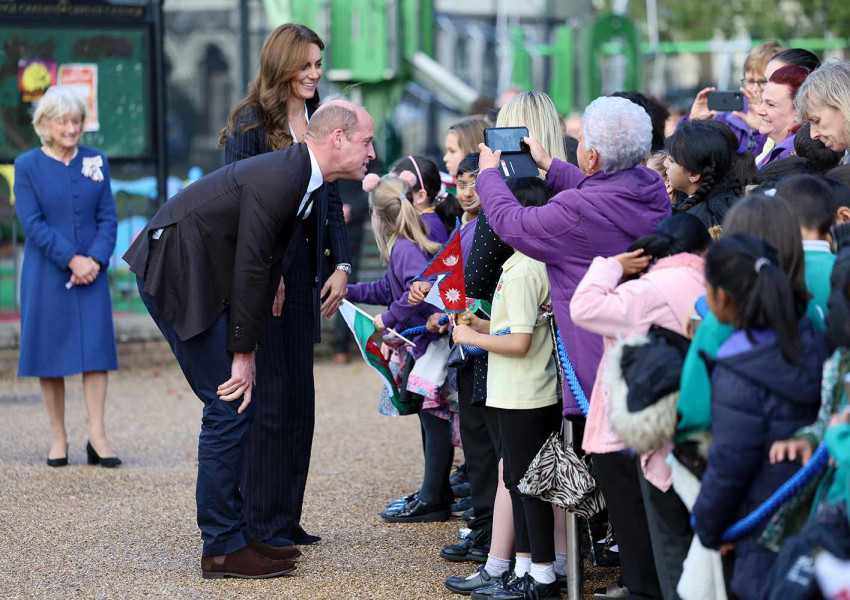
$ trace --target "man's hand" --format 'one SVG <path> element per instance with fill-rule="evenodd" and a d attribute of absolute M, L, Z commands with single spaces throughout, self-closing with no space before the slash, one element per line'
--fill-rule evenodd
<path fill-rule="evenodd" d="M 715 91 L 716 88 L 712 87 L 708 87 L 701 90 L 697 95 L 692 105 L 689 117 L 690 120 L 704 119 L 716 116 L 716 111 L 712 111 L 708 109 L 708 99 L 707 97 L 709 93 Z"/>
<path fill-rule="evenodd" d="M 733 111 L 733 114 L 745 121 L 752 130 L 758 130 L 761 123 L 761 118 L 756 112 L 756 110 L 761 103 L 761 97 L 748 91 L 747 89 L 742 87 L 740 90 L 745 96 L 748 102 L 748 110 L 746 114 L 738 111 Z"/>
<path fill-rule="evenodd" d="M 277 317 L 281 316 L 282 312 L 282 307 L 284 303 L 285 299 L 285 285 L 283 277 L 281 277 L 279 285 L 275 295 L 272 308 L 272 312 L 273 316 Z"/>
<path fill-rule="evenodd" d="M 442 325 L 439 324 L 440 319 L 443 317 L 443 313 L 434 313 L 428 317 L 425 326 L 427 331 L 435 333 L 443 334 L 447 330 L 448 326 L 448 322 Z"/>
<path fill-rule="evenodd" d="M 529 136 L 523 138 L 523 142 L 528 146 L 532 157 L 538 168 L 547 171 L 551 168 L 552 159 L 542 145 L 535 139 Z"/>
<path fill-rule="evenodd" d="M 94 260 L 87 256 L 75 255 L 67 265 L 72 272 L 70 280 L 73 285 L 89 285 L 94 281 L 99 273 L 100 268 Z"/>
<path fill-rule="evenodd" d="M 240 353 L 238 352 L 233 354 L 231 373 L 231 378 L 227 381 L 219 386 L 217 390 L 218 396 L 222 401 L 229 402 L 236 400 L 241 397 L 243 400 L 237 412 L 241 415 L 250 404 L 251 398 L 252 388 L 255 378 L 255 352 L 247 353 Z"/>
<path fill-rule="evenodd" d="M 320 297 L 325 298 L 321 307 L 321 311 L 325 319 L 330 318 L 337 310 L 347 294 L 347 288 L 348 274 L 344 271 L 340 269 L 336 269 L 332 275 L 327 280 L 321 290 Z"/>
<path fill-rule="evenodd" d="M 498 168 L 500 164 L 501 151 L 499 150 L 493 151 L 483 143 L 478 144 L 479 152 L 479 170 L 483 171 L 488 168 Z"/>
<path fill-rule="evenodd" d="M 452 337 L 455 344 L 474 345 L 478 335 L 480 335 L 467 325 L 456 325 L 452 332 Z"/>
<path fill-rule="evenodd" d="M 411 285 L 408 297 L 408 304 L 415 305 L 421 303 L 430 291 L 432 284 L 426 281 L 414 281 Z"/>
<path fill-rule="evenodd" d="M 773 464 L 786 461 L 793 462 L 799 457 L 803 466 L 810 460 L 813 450 L 808 440 L 800 438 L 785 440 L 780 440 L 773 443 L 770 449 L 769 454 L 770 463 Z"/>
<path fill-rule="evenodd" d="M 388 328 L 384 324 L 382 319 L 382 315 L 378 314 L 380 315 L 375 316 L 373 320 L 373 324 L 377 332 L 382 332 Z"/>
<path fill-rule="evenodd" d="M 634 251 L 620 254 L 614 257 L 621 264 L 623 271 L 623 276 L 630 276 L 641 272 L 646 269 L 652 259 L 650 255 L 643 255 L 644 251 L 642 248 Z"/>

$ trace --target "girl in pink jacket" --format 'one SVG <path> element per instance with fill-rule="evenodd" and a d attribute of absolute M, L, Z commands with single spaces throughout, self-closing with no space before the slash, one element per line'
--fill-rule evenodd
<path fill-rule="evenodd" d="M 651 326 L 659 326 L 684 335 L 687 321 L 698 298 L 705 294 L 704 257 L 711 240 L 706 227 L 693 215 L 679 214 L 663 219 L 655 234 L 638 239 L 627 252 L 610 258 L 596 257 L 575 292 L 570 306 L 571 316 L 576 325 L 590 332 L 604 336 L 604 353 L 596 375 L 582 446 L 586 452 L 593 455 L 594 464 L 604 461 L 608 455 L 629 450 L 612 428 L 608 418 L 609 393 L 604 382 L 608 355 L 618 339 L 647 333 Z M 675 597 L 675 591 L 692 536 L 689 525 L 689 513 L 672 489 L 670 470 L 665 461 L 669 447 L 643 455 L 629 472 L 610 473 L 609 469 L 597 468 L 599 482 L 617 537 L 623 569 L 628 569 L 630 557 L 653 552 L 659 583 L 665 597 Z M 640 277 L 620 283 L 624 279 L 641 273 Z"/>

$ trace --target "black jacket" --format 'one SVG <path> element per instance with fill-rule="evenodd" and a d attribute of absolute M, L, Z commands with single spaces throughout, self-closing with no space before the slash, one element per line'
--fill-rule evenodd
<path fill-rule="evenodd" d="M 326 278 L 330 275 L 337 264 L 344 263 L 351 264 L 348 232 L 344 219 L 341 199 L 337 183 L 333 182 L 324 184 L 327 191 L 327 202 L 313 208 L 310 216 L 304 224 L 310 246 L 315 255 L 315 260 L 310 265 L 314 281 L 315 325 L 315 341 L 320 342 L 321 317 L 319 309 L 319 292 Z M 227 164 L 269 152 L 267 129 L 262 125 L 245 130 L 260 118 L 259 108 L 246 104 L 235 117 L 236 133 L 229 134 L 225 146 L 225 163 Z M 307 103 L 308 113 L 311 116 L 318 106 Z"/>
<path fill-rule="evenodd" d="M 800 468 L 796 462 L 770 463 L 769 451 L 774 441 L 790 439 L 800 427 L 810 424 L 816 419 L 820 404 L 820 382 L 823 363 L 827 355 L 823 337 L 806 318 L 800 323 L 801 349 L 795 365 L 784 359 L 775 340 L 725 358 L 712 358 L 703 353 L 711 374 L 712 442 L 700 493 L 692 510 L 695 531 L 704 546 L 714 549 L 720 545 L 723 532 L 736 521 L 749 514 L 774 492 Z M 734 572 L 731 584 L 732 591 L 743 600 L 760 598 L 776 554 L 756 543 L 763 527 L 736 542 Z"/>
<path fill-rule="evenodd" d="M 123 256 L 133 273 L 144 278 L 146 292 L 156 299 L 163 319 L 184 341 L 206 330 L 223 310 L 229 306 L 228 350 L 232 352 L 252 352 L 262 337 L 263 330 L 282 271 L 284 252 L 290 241 L 298 207 L 307 189 L 311 173 L 311 166 L 307 146 L 300 143 L 285 149 L 230 164 L 193 183 L 163 205 Z M 165 229 L 157 242 L 151 243 L 152 234 L 161 227 Z"/>
<path fill-rule="evenodd" d="M 702 201 L 692 204 L 692 197 L 688 197 L 681 201 L 673 204 L 673 214 L 686 213 L 695 216 L 709 229 L 715 226 L 721 226 L 727 213 L 740 198 L 736 195 L 732 185 L 727 183 L 722 183 L 712 189 Z"/>

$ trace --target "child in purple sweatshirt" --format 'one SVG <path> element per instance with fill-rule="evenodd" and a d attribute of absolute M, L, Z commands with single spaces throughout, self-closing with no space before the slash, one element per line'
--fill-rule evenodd
<path fill-rule="evenodd" d="M 449 507 L 453 497 L 449 480 L 453 457 L 453 443 L 459 444 L 456 393 L 446 381 L 449 346 L 447 335 L 425 333 L 413 337 L 415 347 L 409 348 L 392 338 L 385 339 L 392 346 L 390 365 L 406 405 L 417 405 L 409 412 L 419 412 L 424 438 L 425 472 L 419 492 L 390 503 L 380 516 L 390 522 L 419 522 L 444 521 L 450 517 Z M 406 198 L 411 185 L 404 178 L 390 175 L 380 178 L 370 174 L 363 182 L 364 189 L 369 192 L 373 228 L 381 255 L 388 268 L 384 278 L 374 282 L 354 284 L 347 287 L 347 297 L 352 302 L 388 306 L 387 310 L 374 318 L 374 325 L 379 332 L 391 327 L 397 330 L 424 325 L 428 316 L 440 310 L 429 304 L 409 305 L 408 300 L 410 285 L 425 269 L 432 255 L 441 245 L 431 240 L 413 204 Z M 383 397 L 379 410 L 384 414 L 394 416 L 400 413 Z"/>

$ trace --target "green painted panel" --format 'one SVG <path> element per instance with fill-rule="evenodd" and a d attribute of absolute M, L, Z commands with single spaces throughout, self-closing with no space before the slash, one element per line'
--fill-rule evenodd
<path fill-rule="evenodd" d="M 81 144 L 97 148 L 111 158 L 144 158 L 153 155 L 150 121 L 152 117 L 150 107 L 149 65 L 146 57 L 147 33 L 143 29 L 63 28 L 29 28 L 20 27 L 0 27 L 0 156 L 0 161 L 10 161 L 22 152 L 37 146 L 39 141 L 30 123 L 32 104 L 22 102 L 17 80 L 19 59 L 33 59 L 56 60 L 58 64 L 75 63 L 94 63 L 98 65 L 98 104 L 100 131 L 84 133 Z"/>

